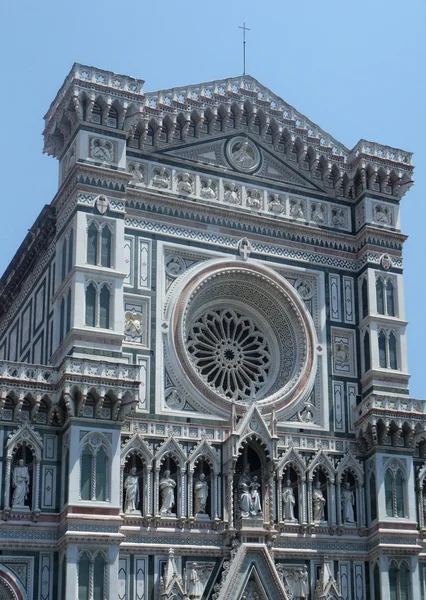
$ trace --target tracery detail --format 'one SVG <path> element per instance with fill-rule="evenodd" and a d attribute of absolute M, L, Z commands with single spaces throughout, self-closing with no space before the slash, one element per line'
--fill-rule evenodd
<path fill-rule="evenodd" d="M 271 358 L 266 337 L 249 317 L 244 316 L 231 309 L 216 310 L 209 310 L 199 318 L 192 326 L 189 332 L 187 346 L 193 363 L 207 384 L 223 395 L 230 399 L 241 400 L 256 397 L 266 382 L 271 362 Z"/>

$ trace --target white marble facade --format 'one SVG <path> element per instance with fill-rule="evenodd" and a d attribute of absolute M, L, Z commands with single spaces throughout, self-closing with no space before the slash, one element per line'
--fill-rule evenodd
<path fill-rule="evenodd" d="M 60 160 L 60 189 L 3 279 L 0 318 L 0 596 L 5 599 L 50 600 L 279 600 L 424 598 L 424 535 L 426 530 L 425 401 L 409 398 L 399 203 L 412 181 L 411 154 L 362 140 L 351 151 L 249 76 L 144 94 L 143 81 L 75 64 L 46 116 L 45 151 Z"/>

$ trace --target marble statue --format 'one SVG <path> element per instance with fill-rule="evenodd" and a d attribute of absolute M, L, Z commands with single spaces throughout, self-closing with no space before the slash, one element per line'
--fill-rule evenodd
<path fill-rule="evenodd" d="M 196 600 L 200 599 L 203 593 L 203 585 L 198 575 L 197 568 L 197 563 L 193 563 L 190 570 L 189 574 L 188 589 L 188 597 L 193 600 Z"/>
<path fill-rule="evenodd" d="M 250 511 L 252 516 L 258 516 L 262 514 L 262 511 L 260 499 L 260 495 L 259 491 L 261 486 L 258 482 L 258 477 L 254 476 L 250 485 L 251 499 L 251 509 Z"/>
<path fill-rule="evenodd" d="M 283 520 L 292 522 L 296 521 L 294 514 L 295 499 L 292 487 L 291 486 L 291 481 L 287 478 L 286 486 L 283 490 L 282 494 L 283 508 Z"/>
<path fill-rule="evenodd" d="M 250 190 L 247 194 L 247 198 L 246 202 L 247 206 L 251 207 L 252 208 L 259 209 L 262 207 L 262 203 L 260 193 L 256 190 Z"/>
<path fill-rule="evenodd" d="M 276 214 L 279 214 L 283 212 L 285 208 L 280 196 L 275 193 L 270 195 L 270 200 L 268 206 L 269 211 L 270 211 Z"/>
<path fill-rule="evenodd" d="M 259 492 L 261 485 L 258 481 L 258 476 L 250 477 L 250 467 L 247 465 L 244 469 L 238 483 L 239 501 L 239 506 L 241 517 L 246 518 L 251 516 L 254 517 L 259 517 L 263 515 L 261 505 L 260 496 L 260 492 Z"/>
<path fill-rule="evenodd" d="M 213 186 L 212 181 L 210 178 L 203 182 L 200 192 L 200 194 L 203 198 L 208 199 L 215 199 L 216 197 L 216 192 Z"/>
<path fill-rule="evenodd" d="M 169 181 L 169 176 L 165 168 L 161 166 L 161 168 L 155 170 L 154 175 L 152 179 L 152 186 L 168 189 L 170 180 Z"/>
<path fill-rule="evenodd" d="M 175 505 L 175 493 L 176 483 L 170 476 L 170 471 L 166 470 L 163 476 L 159 482 L 159 487 L 161 495 L 162 503 L 160 511 L 160 515 L 169 515 L 173 514 L 172 509 Z"/>
<path fill-rule="evenodd" d="M 295 591 L 294 598 L 299 600 L 304 600 L 308 598 L 309 591 L 308 586 L 308 574 L 306 566 L 301 570 L 299 571 L 295 587 Z"/>
<path fill-rule="evenodd" d="M 207 481 L 205 481 L 205 474 L 200 472 L 199 478 L 194 487 L 194 504 L 195 514 L 206 513 L 206 505 L 209 491 L 209 487 Z"/>
<path fill-rule="evenodd" d="M 177 186 L 177 190 L 180 192 L 188 193 L 189 194 L 193 193 L 193 185 L 191 181 L 190 176 L 188 173 L 183 173 L 180 180 L 178 181 Z"/>
<path fill-rule="evenodd" d="M 137 511 L 140 501 L 139 478 L 137 474 L 137 470 L 134 466 L 129 470 L 129 474 L 125 480 L 124 484 L 124 488 L 126 492 L 125 505 L 124 513 Z"/>
<path fill-rule="evenodd" d="M 243 471 L 238 482 L 239 502 L 240 511 L 242 517 L 249 517 L 251 509 L 251 495 L 250 491 L 251 479 L 249 474 L 250 472 L 250 467 L 246 466 Z"/>
<path fill-rule="evenodd" d="M 314 521 L 325 521 L 325 507 L 326 501 L 324 497 L 321 489 L 321 485 L 319 481 L 317 481 L 314 489 L 312 497 L 313 509 L 313 517 Z"/>
<path fill-rule="evenodd" d="M 343 519 L 343 523 L 355 523 L 355 519 L 354 510 L 355 500 L 354 493 L 350 490 L 350 486 L 349 482 L 346 482 L 345 489 L 342 490 L 341 495 Z"/>
<path fill-rule="evenodd" d="M 20 459 L 18 462 L 18 466 L 15 466 L 12 476 L 13 497 L 12 498 L 12 508 L 21 508 L 25 506 L 25 503 L 28 497 L 29 489 L 30 477 L 28 467 L 24 465 L 24 460 Z"/>

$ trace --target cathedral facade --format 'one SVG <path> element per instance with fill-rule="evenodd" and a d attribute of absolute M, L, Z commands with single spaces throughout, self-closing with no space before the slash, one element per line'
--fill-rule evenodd
<path fill-rule="evenodd" d="M 146 94 L 141 80 L 75 63 L 45 116 L 44 151 L 59 161 L 59 189 L 51 203 L 43 207 L 0 282 L 0 597 L 9 600 L 404 600 L 425 598 L 426 401 L 410 399 L 406 350 L 400 201 L 412 183 L 412 155 L 404 151 L 361 140 L 351 151 L 249 75 Z"/>

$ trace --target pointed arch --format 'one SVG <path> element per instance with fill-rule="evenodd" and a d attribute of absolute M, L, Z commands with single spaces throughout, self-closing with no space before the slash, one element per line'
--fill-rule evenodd
<path fill-rule="evenodd" d="M 359 486 L 364 486 L 364 475 L 363 470 L 361 465 L 349 451 L 337 465 L 337 482 L 341 483 L 345 472 L 350 471 L 353 475 L 357 482 Z"/>
<path fill-rule="evenodd" d="M 144 439 L 138 431 L 126 442 L 122 448 L 121 452 L 120 457 L 121 466 L 125 467 L 124 466 L 128 457 L 132 454 L 135 454 L 141 458 L 142 462 L 148 466 L 152 467 L 153 459 L 153 454 L 150 449 L 148 445 Z"/>
<path fill-rule="evenodd" d="M 299 477 L 302 482 L 306 481 L 306 467 L 305 463 L 300 455 L 295 448 L 288 448 L 286 452 L 282 454 L 280 458 L 276 469 L 279 477 L 282 477 L 284 471 L 289 465 L 295 470 Z"/>
<path fill-rule="evenodd" d="M 186 465 L 186 455 L 179 443 L 173 437 L 169 437 L 160 447 L 154 457 L 155 463 L 156 461 L 157 468 L 161 467 L 164 460 L 167 455 L 171 456 L 176 462 L 178 466 L 182 469 L 184 469 Z"/>
<path fill-rule="evenodd" d="M 320 449 L 317 453 L 311 460 L 308 465 L 307 472 L 309 480 L 312 481 L 316 472 L 319 467 L 326 473 L 330 483 L 334 483 L 335 479 L 335 469 L 330 459 L 323 449 Z"/>
<path fill-rule="evenodd" d="M 199 460 L 203 459 L 208 463 L 214 474 L 220 474 L 221 466 L 220 461 L 215 451 L 211 445 L 206 439 L 202 439 L 193 449 L 187 462 L 188 466 L 188 472 L 192 471 L 195 467 Z"/>

